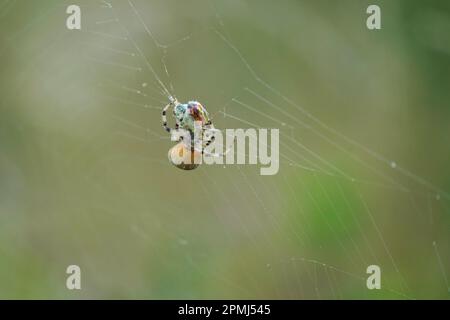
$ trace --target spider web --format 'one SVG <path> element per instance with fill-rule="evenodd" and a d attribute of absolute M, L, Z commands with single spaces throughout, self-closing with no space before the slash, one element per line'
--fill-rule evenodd
<path fill-rule="evenodd" d="M 91 229 L 94 251 L 77 255 L 87 268 L 95 288 L 91 295 L 110 295 L 111 286 L 119 296 L 153 298 L 243 298 L 312 299 L 445 297 L 450 286 L 447 279 L 448 211 L 450 194 L 427 179 L 377 151 L 357 135 L 362 126 L 343 129 L 342 123 L 358 122 L 363 116 L 351 102 L 345 111 L 356 113 L 355 119 L 347 120 L 331 107 L 321 107 L 317 101 L 332 105 L 328 98 L 312 99 L 320 91 L 310 94 L 298 87 L 312 88 L 304 78 L 292 75 L 299 67 L 314 68 L 317 64 L 306 45 L 299 46 L 302 62 L 293 66 L 280 62 L 280 58 L 293 61 L 286 51 L 287 46 L 268 25 L 262 9 L 255 10 L 256 4 L 242 2 L 194 1 L 184 5 L 163 1 L 113 0 L 81 3 L 84 24 L 80 33 L 69 37 L 84 49 L 79 51 L 86 66 L 83 72 L 90 106 L 96 105 L 95 110 L 81 109 L 81 119 L 92 112 L 106 117 L 90 141 L 85 141 L 86 148 L 98 152 L 83 165 L 85 212 L 80 219 Z M 172 143 L 161 128 L 160 112 L 171 94 L 181 101 L 197 100 L 207 107 L 217 128 L 280 128 L 280 171 L 272 177 L 259 176 L 259 166 L 243 165 L 203 166 L 191 172 L 182 172 L 169 164 L 165 156 Z M 306 4 L 303 13 L 294 10 L 285 18 L 289 22 L 300 19 L 300 27 L 316 19 L 317 36 L 327 32 L 341 40 L 329 45 L 343 46 L 346 42 Z M 368 290 L 366 268 L 374 263 L 382 269 L 382 290 Z M 104 232 L 105 218 L 89 215 L 96 210 L 107 217 L 112 230 L 125 233 Z M 311 35 L 280 28 L 285 38 Z M 126 261 L 126 268 L 110 266 L 120 260 Z M 63 157 L 62 145 L 56 145 L 57 158 Z M 109 239 L 111 246 L 106 252 L 104 239 Z M 379 128 L 377 137 L 383 140 L 383 129 Z M 80 93 L 80 86 L 74 83 L 73 90 Z M 103 260 L 93 257 L 103 251 Z M 117 284 L 107 286 L 113 276 Z M 414 271 L 410 268 L 413 261 L 418 263 Z M 422 291 L 425 282 L 431 289 Z M 353 54 L 341 47 L 343 53 Z M 262 38 L 271 40 L 270 46 Z"/>

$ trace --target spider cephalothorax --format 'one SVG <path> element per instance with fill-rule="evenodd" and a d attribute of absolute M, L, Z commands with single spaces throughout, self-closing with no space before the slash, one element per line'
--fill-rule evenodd
<path fill-rule="evenodd" d="M 178 103 L 180 104 L 175 105 L 173 112 L 174 116 L 176 120 L 176 125 L 180 128 L 192 131 L 192 133 L 195 129 L 195 122 L 201 122 L 202 126 L 210 122 L 208 113 L 204 107 L 200 103 L 196 101 L 190 101 L 184 104 Z"/>

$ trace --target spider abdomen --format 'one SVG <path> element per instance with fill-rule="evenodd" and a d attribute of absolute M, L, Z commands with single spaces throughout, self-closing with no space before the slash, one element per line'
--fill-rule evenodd
<path fill-rule="evenodd" d="M 185 170 L 192 170 L 197 168 L 201 164 L 202 155 L 199 151 L 195 150 L 192 151 L 184 142 L 180 142 L 170 149 L 168 153 L 168 157 L 170 162 L 171 163 L 178 168 Z"/>

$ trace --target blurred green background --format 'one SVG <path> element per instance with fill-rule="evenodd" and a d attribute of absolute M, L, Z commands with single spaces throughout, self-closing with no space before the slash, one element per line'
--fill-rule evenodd
<path fill-rule="evenodd" d="M 285 299 L 372 299 L 449 299 L 450 255 L 450 107 L 450 9 L 449 1 L 258 1 L 254 0 L 132 1 L 138 15 L 128 1 L 0 0 L 0 298 L 57 299 L 97 298 L 171 299 L 262 298 Z M 202 166 L 194 171 L 180 171 L 167 161 L 167 150 L 173 145 L 161 127 L 160 112 L 167 100 L 160 92 L 149 65 L 180 101 L 196 99 L 206 106 L 218 128 L 247 128 L 253 126 L 280 129 L 280 172 L 274 176 L 259 176 L 259 165 Z M 65 286 L 67 265 L 78 264 L 82 271 L 82 290 L 69 291 Z M 69 30 L 65 27 L 68 4 L 81 5 L 82 30 Z M 379 4 L 382 15 L 382 30 L 371 31 L 366 28 L 368 4 Z M 366 267 L 373 264 L 381 266 L 382 290 L 366 289 Z"/>

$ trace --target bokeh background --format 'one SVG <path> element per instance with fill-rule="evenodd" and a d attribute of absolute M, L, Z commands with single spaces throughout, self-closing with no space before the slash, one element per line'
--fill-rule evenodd
<path fill-rule="evenodd" d="M 450 10 L 449 1 L 263 1 L 245 0 L 141 1 L 111 1 L 1 0 L 0 13 L 0 298 L 56 299 L 198 299 L 235 298 L 312 299 L 448 299 L 450 270 L 450 124 L 450 41 Z M 280 128 L 280 172 L 275 176 L 261 176 L 257 165 L 202 166 L 194 171 L 181 171 L 167 162 L 167 151 L 173 144 L 160 126 L 160 110 L 168 100 L 161 93 L 155 74 L 181 102 L 196 98 L 206 106 L 218 128 L 247 128 L 251 127 Z M 382 11 L 382 30 L 370 31 L 365 27 L 368 4 L 378 4 Z M 68 4 L 79 4 L 82 11 L 82 30 L 69 30 L 65 27 Z M 82 291 L 66 289 L 66 268 L 73 263 L 82 269 Z M 366 267 L 373 264 L 381 266 L 382 290 L 366 289 Z"/>

